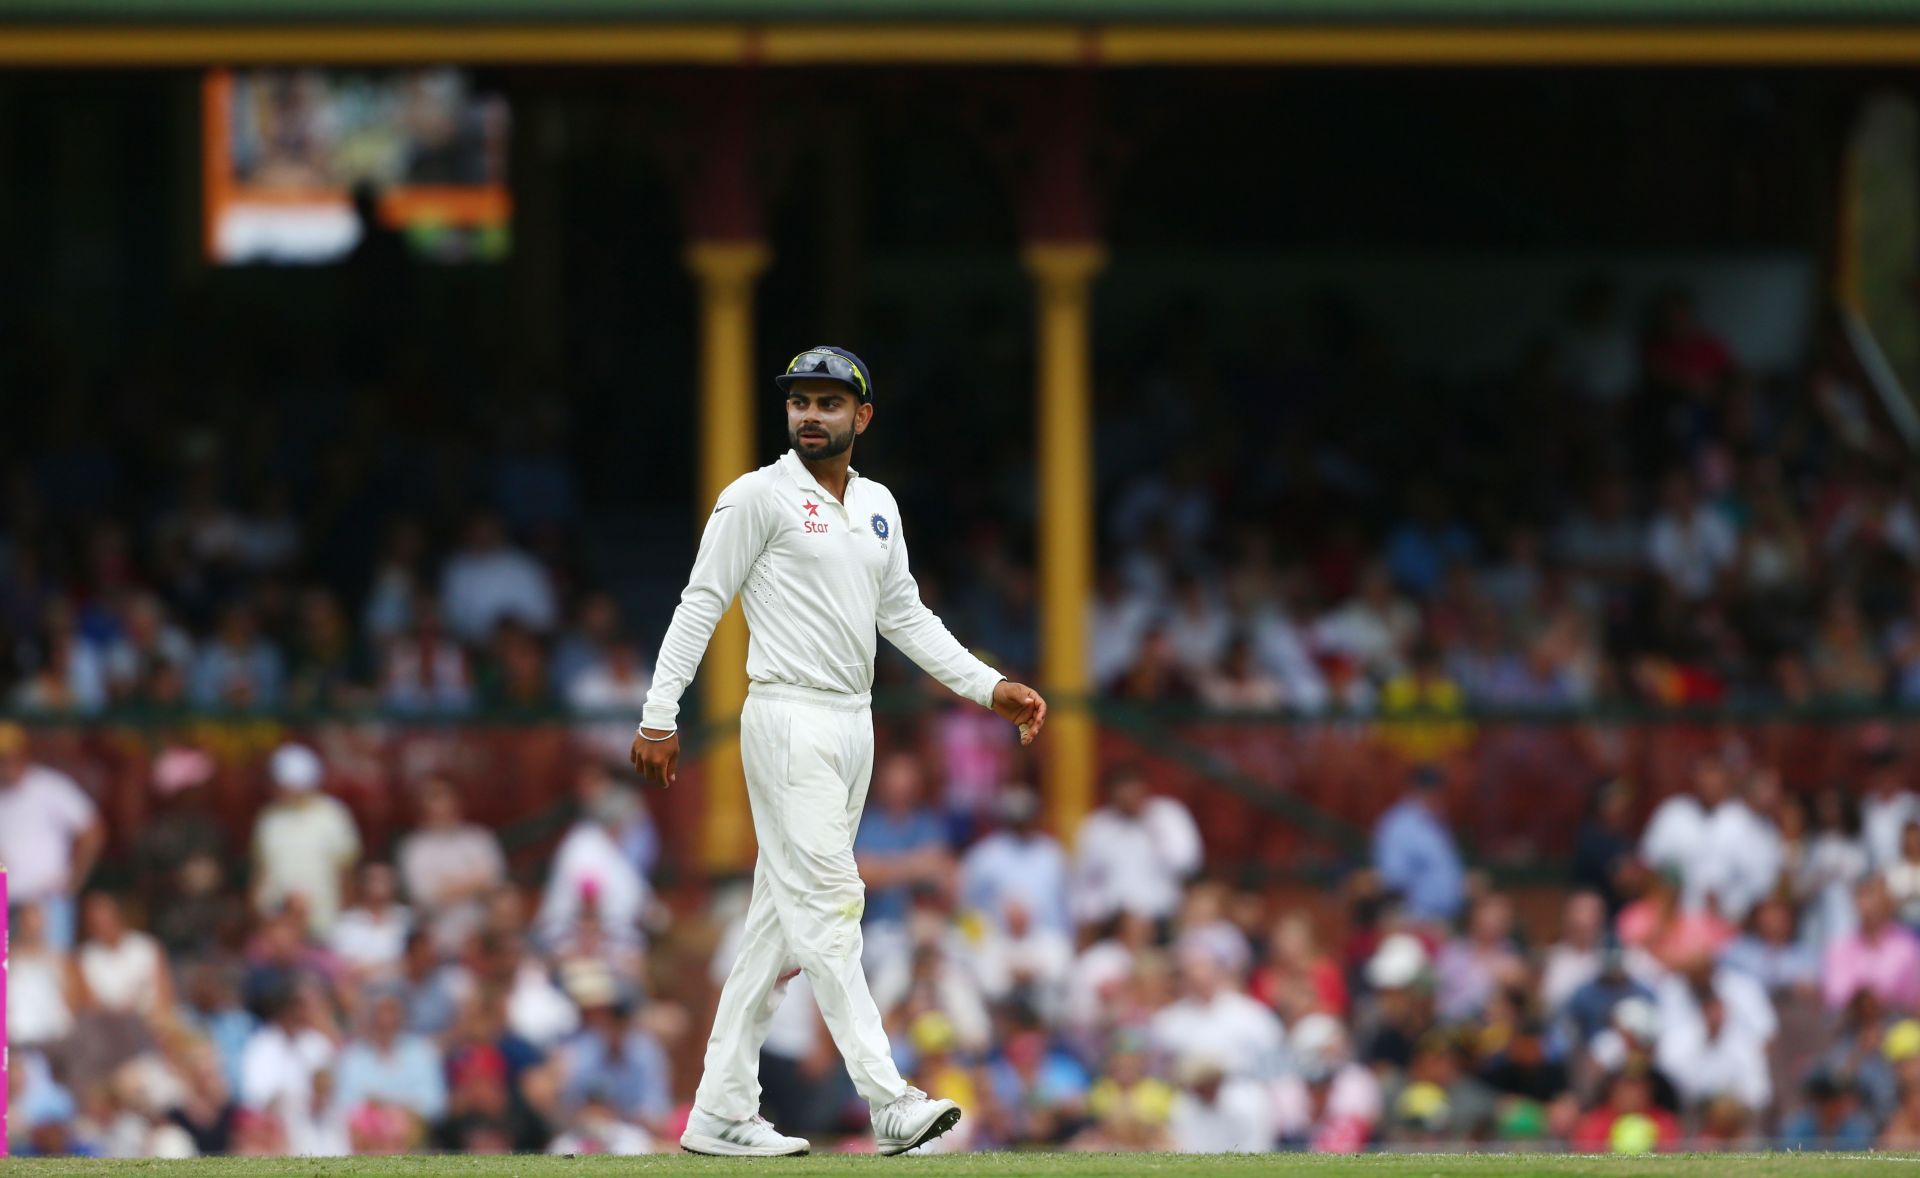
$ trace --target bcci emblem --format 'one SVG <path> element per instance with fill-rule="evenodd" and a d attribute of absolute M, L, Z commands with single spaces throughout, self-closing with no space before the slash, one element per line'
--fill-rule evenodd
<path fill-rule="evenodd" d="M 871 515 L 870 524 L 873 532 L 880 540 L 885 541 L 889 538 L 890 527 L 886 518 L 878 513 Z"/>

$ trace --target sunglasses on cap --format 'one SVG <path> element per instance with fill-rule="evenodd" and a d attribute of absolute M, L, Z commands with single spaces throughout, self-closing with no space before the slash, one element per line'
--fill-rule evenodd
<path fill-rule="evenodd" d="M 870 399 L 870 392 L 864 375 L 859 368 L 843 356 L 829 352 L 810 350 L 794 357 L 783 376 L 777 382 L 784 391 L 789 388 L 791 381 L 804 378 L 822 378 L 835 379 L 851 385 L 857 390 L 862 400 Z"/>

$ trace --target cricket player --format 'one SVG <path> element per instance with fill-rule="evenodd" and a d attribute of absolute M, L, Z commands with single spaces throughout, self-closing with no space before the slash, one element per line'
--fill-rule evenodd
<path fill-rule="evenodd" d="M 721 494 L 705 527 L 688 584 L 665 635 L 630 756 L 643 777 L 665 786 L 676 779 L 678 704 L 724 611 L 739 594 L 751 635 L 746 668 L 751 684 L 740 722 L 741 753 L 759 852 L 740 952 L 722 991 L 683 1148 L 696 1154 L 771 1156 L 807 1153 L 809 1142 L 781 1134 L 760 1115 L 759 1054 L 788 979 L 804 968 L 828 1028 L 860 1095 L 868 1101 L 880 1154 L 902 1154 L 951 1130 L 962 1116 L 958 1105 L 909 1086 L 898 1071 L 862 969 L 864 890 L 852 850 L 874 763 L 870 703 L 877 630 L 945 686 L 1019 725 L 1023 745 L 1039 735 L 1048 708 L 1036 690 L 1008 680 L 968 652 L 922 602 L 910 569 L 897 503 L 888 489 L 850 468 L 852 446 L 873 420 L 873 383 L 863 362 L 843 348 L 817 347 L 797 355 L 775 382 L 784 395 L 791 449 L 776 462 L 738 478 Z"/>

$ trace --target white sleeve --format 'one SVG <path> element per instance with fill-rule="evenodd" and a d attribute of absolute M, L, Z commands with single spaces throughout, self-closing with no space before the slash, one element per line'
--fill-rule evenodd
<path fill-rule="evenodd" d="M 721 495 L 706 524 L 690 577 L 660 646 L 643 713 L 643 725 L 658 730 L 676 729 L 680 698 L 694 676 L 715 627 L 739 591 L 749 570 L 764 550 L 767 539 L 765 512 L 757 478 L 749 474 L 731 484 Z"/>
<path fill-rule="evenodd" d="M 917 583 L 910 573 L 906 541 L 895 510 L 895 530 L 881 592 L 877 620 L 879 632 L 930 675 L 956 693 L 985 707 L 991 707 L 993 690 L 1004 676 L 970 653 L 921 600 Z"/>

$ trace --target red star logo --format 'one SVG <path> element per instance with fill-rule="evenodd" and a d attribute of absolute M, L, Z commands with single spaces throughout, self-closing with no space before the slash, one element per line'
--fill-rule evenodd
<path fill-rule="evenodd" d="M 803 505 L 809 516 L 818 516 L 819 505 L 813 502 L 809 498 Z"/>

